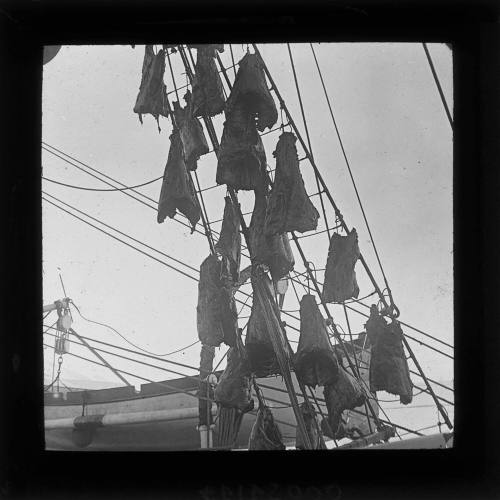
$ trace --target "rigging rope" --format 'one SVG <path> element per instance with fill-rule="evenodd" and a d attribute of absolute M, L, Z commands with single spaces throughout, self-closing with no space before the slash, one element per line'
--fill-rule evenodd
<path fill-rule="evenodd" d="M 154 257 L 149 254 L 142 251 L 136 247 L 127 243 L 120 239 L 113 236 L 99 228 L 78 217 L 70 212 L 63 209 L 55 204 L 53 205 L 71 215 L 95 228 L 104 233 L 145 255 L 150 257 L 154 260 L 174 269 L 179 271 L 181 274 L 186 274 L 174 267 L 170 266 L 162 261 Z M 48 195 L 67 206 L 81 213 L 106 226 L 139 243 L 144 245 L 149 248 L 157 252 L 166 256 L 171 257 L 158 250 L 151 247 L 128 235 L 117 230 L 93 217 L 89 216 L 83 212 L 62 201 L 51 195 Z M 414 338 L 408 335 L 407 337 L 421 344 L 430 348 L 435 351 L 448 357 L 450 356 Z M 283 313 L 292 318 L 300 322 L 299 318 L 285 311 Z M 346 306 L 361 315 L 367 317 L 369 316 L 356 309 Z M 239 289 L 238 292 L 246 296 L 247 300 L 251 295 L 246 293 Z M 288 325 L 292 330 L 299 331 L 298 329 L 292 325 Z M 292 283 L 296 281 L 304 286 L 300 281 L 290 278 Z M 199 271 L 194 268 L 191 268 L 197 272 Z M 239 303 L 243 303 L 237 299 L 236 299 Z M 187 276 L 192 278 L 198 280 L 191 276 Z M 183 263 L 182 264 L 188 267 L 190 267 Z M 369 307 L 364 304 L 361 304 L 367 307 Z M 49 193 L 43 193 L 47 195 Z M 291 342 L 296 342 L 295 340 Z M 177 259 L 171 258 L 175 260 Z"/>
<path fill-rule="evenodd" d="M 172 266 L 157 258 L 120 239 L 83 219 L 77 216 L 69 211 L 46 199 L 42 198 L 43 199 L 61 210 L 83 222 L 100 231 L 118 241 L 148 257 L 172 269 L 177 271 L 182 274 L 198 282 L 198 278 L 189 275 L 180 270 L 174 266 Z M 236 292 L 248 297 L 250 295 L 240 290 Z M 234 299 L 240 304 L 246 305 L 244 302 L 236 298 Z M 74 207 L 64 202 L 61 202 L 73 209 Z M 162 253 L 161 252 L 155 249 L 155 251 Z M 295 327 L 294 329 L 298 331 Z"/>
<path fill-rule="evenodd" d="M 198 281 L 198 279 L 171 265 L 149 254 L 126 242 L 89 222 L 83 219 L 63 208 L 54 203 L 46 198 L 45 199 L 42 195 L 42 199 L 47 202 L 72 216 L 90 226 L 94 228 L 116 240 L 128 246 L 166 266 L 180 273 L 193 280 Z"/>
<path fill-rule="evenodd" d="M 130 190 L 147 200 L 155 204 L 157 206 L 152 206 L 144 201 L 133 196 L 129 193 L 123 190 L 119 191 L 133 199 L 153 210 L 156 212 L 157 208 L 158 202 L 150 197 L 134 189 L 130 188 Z M 113 184 L 104 180 L 76 165 L 67 159 L 42 146 L 43 149 L 74 167 L 104 183 L 114 188 Z M 122 186 L 127 187 L 126 185 L 90 166 L 80 161 L 52 146 L 49 146 L 52 148 L 93 171 L 101 175 Z M 190 229 L 191 231 L 191 225 L 177 218 L 173 218 L 174 221 Z M 204 236 L 207 234 L 195 228 L 195 232 Z M 188 218 L 181 213 L 177 213 L 183 220 Z M 212 230 L 216 234 L 220 234 L 216 231 Z"/>
<path fill-rule="evenodd" d="M 163 252 L 115 228 L 90 215 L 89 214 L 74 207 L 68 204 L 54 196 L 46 192 L 42 191 L 43 195 L 49 196 L 54 199 L 58 202 L 64 205 L 98 223 L 142 245 L 149 249 L 154 251 L 194 271 L 199 273 L 199 270 L 192 266 Z"/>
<path fill-rule="evenodd" d="M 93 171 L 98 173 L 103 176 L 122 186 L 127 187 L 122 183 L 84 163 L 61 150 L 43 141 L 42 142 L 43 145 L 48 146 L 58 152 L 68 157 Z M 432 336 L 409 324 L 399 320 L 401 324 L 436 341 L 452 349 L 455 347 L 437 338 Z M 45 150 L 61 159 L 67 163 L 79 169 L 106 184 L 114 187 L 116 187 L 102 179 L 99 178 L 86 171 L 50 150 L 45 147 Z M 156 211 L 157 209 L 132 196 L 125 191 L 124 194 Z M 151 198 L 137 191 L 135 193 L 155 203 L 158 203 Z M 188 228 L 191 226 L 178 219 L 173 219 L 177 222 Z M 201 235 L 206 235 L 197 229 L 194 230 Z M 212 233 L 219 234 L 218 232 L 212 229 Z M 412 337 L 410 337 L 406 334 L 410 339 L 418 341 Z M 370 307 L 365 304 L 361 304 L 365 307 Z M 219 222 L 221 220 L 212 222 L 212 223 Z M 223 73 L 223 70 L 219 71 Z M 421 344 L 428 346 L 427 344 Z"/>
<path fill-rule="evenodd" d="M 314 160 L 311 142 L 303 105 L 300 90 L 296 73 L 295 66 L 292 54 L 290 44 L 287 42 L 287 46 L 292 69 L 298 98 L 303 121 L 311 157 Z M 319 180 L 317 175 L 315 171 L 315 178 L 320 199 L 321 206 L 324 219 L 329 240 L 331 236 L 327 217 L 322 194 L 323 192 L 321 189 Z"/>
<path fill-rule="evenodd" d="M 164 359 L 155 355 L 145 353 L 131 350 L 131 349 L 113 344 L 93 338 L 85 336 L 78 334 L 79 338 L 107 346 L 116 349 L 121 350 L 133 354 L 135 354 L 152 359 L 177 366 L 178 366 L 196 371 L 198 370 L 198 368 L 187 364 L 174 361 L 168 359 Z M 190 347 L 195 344 L 191 344 L 180 350 L 186 349 Z M 135 360 L 139 363 L 142 362 L 139 360 Z M 54 330 L 54 328 L 51 329 Z"/>
<path fill-rule="evenodd" d="M 446 114 L 451 127 L 453 132 L 453 120 L 445 97 L 438 77 L 434 67 L 434 65 L 426 43 L 422 43 L 431 71 L 439 93 Z"/>
<path fill-rule="evenodd" d="M 153 183 L 163 178 L 163 176 L 154 179 L 137 185 L 120 188 L 113 188 L 109 189 L 103 188 L 92 188 L 74 185 L 68 184 L 58 181 L 42 176 L 42 179 L 50 182 L 56 184 L 70 188 L 88 191 L 99 192 L 110 192 L 131 190 L 136 188 L 145 186 Z"/>
<path fill-rule="evenodd" d="M 387 289 L 392 306 L 397 310 L 393 300 L 391 290 L 380 259 L 375 243 L 367 218 L 352 172 L 351 168 L 340 134 L 333 112 L 333 111 L 323 78 L 323 77 L 312 43 L 309 43 L 310 47 L 313 54 L 316 65 L 330 113 L 341 148 L 349 173 L 355 192 L 370 238 L 375 254 L 378 263 Z M 396 317 L 400 315 L 397 313 Z"/>
<path fill-rule="evenodd" d="M 71 302 L 76 309 L 79 314 L 85 321 L 99 325 L 107 328 L 111 330 L 118 335 L 129 344 L 131 345 L 140 351 L 155 356 L 163 357 L 178 353 L 196 344 L 201 341 L 198 340 L 189 345 L 185 347 L 168 353 L 160 354 L 147 350 L 138 346 L 129 340 L 123 335 L 114 328 L 109 325 L 96 321 L 88 319 L 82 314 L 77 306 L 74 302 Z"/>
<path fill-rule="evenodd" d="M 146 366 L 150 368 L 154 368 L 168 373 L 172 373 L 179 376 L 187 378 L 191 378 L 198 381 L 198 376 L 192 375 L 187 375 L 181 372 L 176 371 L 171 369 L 151 364 L 144 361 L 135 359 L 124 355 L 107 350 L 106 349 L 93 347 L 93 349 L 97 352 L 108 354 L 127 361 L 131 361 L 141 365 Z M 75 345 L 79 345 L 84 347 L 88 347 L 83 343 L 77 342 L 73 340 L 72 343 Z M 48 333 L 47 335 L 56 337 L 54 334 Z M 190 368 L 193 370 L 198 371 L 198 368 Z M 117 371 L 122 371 L 117 369 L 113 367 Z"/>

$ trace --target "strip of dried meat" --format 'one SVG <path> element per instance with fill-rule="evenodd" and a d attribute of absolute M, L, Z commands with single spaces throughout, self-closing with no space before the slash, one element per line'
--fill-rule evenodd
<path fill-rule="evenodd" d="M 290 132 L 283 132 L 279 138 L 276 148 L 273 154 L 276 158 L 276 172 L 274 184 L 269 199 L 265 223 L 265 235 L 281 234 L 285 232 L 297 231 L 302 233 L 316 229 L 319 217 L 318 212 L 308 197 L 300 171 L 297 150 L 295 146 L 296 136 Z"/>
<path fill-rule="evenodd" d="M 163 79 L 165 68 L 165 54 L 163 49 L 154 54 L 152 45 L 146 45 L 142 69 L 142 77 L 139 91 L 134 108 L 134 112 L 139 114 L 139 121 L 143 123 L 142 114 L 153 114 L 158 124 L 160 115 L 168 117 L 170 113 L 166 88 Z"/>
<path fill-rule="evenodd" d="M 373 392 L 383 390 L 392 394 L 400 396 L 400 402 L 405 405 L 411 403 L 412 399 L 412 391 L 413 385 L 411 381 L 407 361 L 405 355 L 402 341 L 403 333 L 400 325 L 398 321 L 393 320 L 387 327 L 380 331 L 372 348 L 372 352 L 370 366 L 370 390 Z"/>
<path fill-rule="evenodd" d="M 338 361 L 330 342 L 328 335 L 325 321 L 320 312 L 314 295 L 307 294 L 302 297 L 300 304 L 300 334 L 298 347 L 294 357 L 294 364 L 296 375 L 302 383 L 313 388 L 317 385 L 323 386 L 329 384 L 333 384 L 337 380 L 339 369 Z"/>
<path fill-rule="evenodd" d="M 266 157 L 263 145 L 255 126 L 255 120 L 246 108 L 244 102 L 235 106 L 231 113 L 226 113 L 226 117 L 218 157 L 216 180 L 217 184 L 225 184 L 236 190 L 253 190 L 260 189 L 263 184 L 266 165 Z"/>
<path fill-rule="evenodd" d="M 338 433 L 341 422 L 342 413 L 346 410 L 358 407 L 364 404 L 366 400 L 366 396 L 359 383 L 355 378 L 340 366 L 337 381 L 333 384 L 326 385 L 324 388 L 324 396 L 328 412 L 328 422 L 335 437 Z"/>
<path fill-rule="evenodd" d="M 199 120 L 191 115 L 190 107 L 191 99 L 191 94 L 188 90 L 184 98 L 187 104 L 185 108 L 181 108 L 179 103 L 176 101 L 173 102 L 175 121 L 180 133 L 185 161 L 188 170 L 193 171 L 197 169 L 197 162 L 201 156 L 209 152 L 208 144 L 201 124 Z"/>
<path fill-rule="evenodd" d="M 192 110 L 193 116 L 200 117 L 206 116 L 211 117 L 215 116 L 223 111 L 225 106 L 225 99 L 222 81 L 214 60 L 215 52 L 209 44 L 208 46 L 199 46 L 197 53 L 197 59 L 195 67 L 193 85 L 193 103 Z"/>
<path fill-rule="evenodd" d="M 219 260 L 216 255 L 209 255 L 200 266 L 200 278 L 198 286 L 197 325 L 199 339 L 204 344 L 211 346 L 218 346 L 223 342 L 230 346 L 235 346 L 237 335 L 237 312 L 231 286 L 225 274 L 225 259 Z"/>
<path fill-rule="evenodd" d="M 272 278 L 276 282 L 288 274 L 294 268 L 295 262 L 287 234 L 266 236 L 264 233 L 264 224 L 267 207 L 267 195 L 266 190 L 260 190 L 255 192 L 255 203 L 249 227 L 250 246 L 252 253 L 252 262 L 259 264 L 262 263 L 269 267 Z"/>
<path fill-rule="evenodd" d="M 241 245 L 240 222 L 238 212 L 230 197 L 228 195 L 225 199 L 225 206 L 220 237 L 215 247 L 217 251 L 228 259 L 233 283 L 237 283 L 239 276 L 239 271 L 241 256 Z"/>
<path fill-rule="evenodd" d="M 254 403 L 251 397 L 250 372 L 246 359 L 240 352 L 243 346 L 230 347 L 228 354 L 226 367 L 220 378 L 214 394 L 216 402 L 221 406 L 231 408 L 235 408 L 243 412 L 251 411 L 254 407 Z"/>
<path fill-rule="evenodd" d="M 178 132 L 174 131 L 170 137 L 171 143 L 167 163 L 165 168 L 158 207 L 157 222 L 162 223 L 166 217 L 174 218 L 177 210 L 187 217 L 191 224 L 193 233 L 196 224 L 200 218 L 200 207 L 191 180 L 187 171 L 183 156 L 182 143 Z"/>
<path fill-rule="evenodd" d="M 278 114 L 273 98 L 268 88 L 262 62 L 258 55 L 247 53 L 239 63 L 239 67 L 231 93 L 227 101 L 226 110 L 229 115 L 233 112 L 233 108 L 238 106 L 242 101 L 246 104 L 252 117 L 257 117 L 257 129 L 262 132 L 266 128 L 270 128 L 277 122 Z"/>
<path fill-rule="evenodd" d="M 323 298 L 327 303 L 334 302 L 342 302 L 350 298 L 357 298 L 359 294 L 359 288 L 356 279 L 355 266 L 360 254 L 358 243 L 357 231 L 353 228 L 349 234 L 345 236 L 333 232 L 330 242 L 325 274 L 325 279 L 323 289 Z"/>
<path fill-rule="evenodd" d="M 258 409 L 257 416 L 250 435 L 248 449 L 251 450 L 284 450 L 285 446 L 282 441 L 281 433 L 274 421 L 273 416 L 269 408 L 263 406 Z"/>
<path fill-rule="evenodd" d="M 245 341 L 245 345 L 251 370 L 257 377 L 265 377 L 281 373 L 276 357 L 268 328 L 265 318 L 265 311 L 257 297 L 256 290 L 256 278 L 252 276 L 253 303 L 247 329 L 247 333 Z M 272 285 L 269 279 L 264 276 L 263 278 L 267 287 L 272 291 Z M 268 301 L 266 296 L 262 299 Z"/>
<path fill-rule="evenodd" d="M 302 414 L 309 439 L 313 446 L 313 449 L 321 449 L 322 447 L 321 437 L 315 424 L 316 417 L 316 413 L 314 409 L 311 405 L 305 402 L 300 405 L 300 410 Z M 301 450 L 309 449 L 306 446 L 304 437 L 300 427 L 297 425 L 296 436 L 296 449 Z"/>

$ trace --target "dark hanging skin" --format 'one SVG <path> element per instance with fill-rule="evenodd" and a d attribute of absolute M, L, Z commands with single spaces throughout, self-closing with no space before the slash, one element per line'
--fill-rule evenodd
<path fill-rule="evenodd" d="M 235 107 L 238 107 L 242 102 L 246 104 L 246 108 L 249 114 L 257 120 L 256 127 L 262 133 L 266 128 L 270 128 L 277 122 L 278 114 L 273 98 L 268 88 L 262 62 L 257 54 L 253 54 L 247 53 L 239 63 L 239 68 L 229 97 L 226 106 L 226 115 L 230 115 Z"/>
<path fill-rule="evenodd" d="M 230 271 L 233 282 L 236 283 L 239 278 L 239 270 L 241 258 L 241 244 L 240 221 L 238 212 L 230 197 L 226 195 L 225 200 L 225 205 L 221 231 L 219 240 L 215 246 L 216 251 L 228 259 L 230 266 Z"/>
<path fill-rule="evenodd" d="M 379 316 L 375 306 L 372 306 L 370 317 L 366 324 L 367 335 L 372 345 L 369 376 L 370 380 L 370 388 L 372 392 L 383 390 L 400 397 L 400 402 L 406 405 L 411 403 L 413 385 L 410 378 L 409 370 L 402 342 L 403 333 L 399 321 L 393 320 L 388 326 L 383 318 Z"/>
<path fill-rule="evenodd" d="M 257 297 L 255 283 L 256 278 L 251 276 L 253 301 L 245 341 L 245 345 L 251 370 L 256 377 L 265 377 L 281 373 L 265 318 L 265 311 Z M 264 276 L 265 284 L 272 291 L 272 285 L 269 279 Z M 264 296 L 264 300 L 268 300 L 267 296 Z"/>
<path fill-rule="evenodd" d="M 226 118 L 223 131 L 220 148 L 217 155 L 218 159 L 216 177 L 217 184 L 224 184 L 236 190 L 255 190 L 260 188 L 264 183 L 266 164 L 266 157 L 263 145 L 255 125 L 255 119 L 246 107 L 245 103 L 241 102 L 234 106 L 231 112 L 226 112 Z"/>
<path fill-rule="evenodd" d="M 217 386 L 215 390 L 215 401 L 221 406 L 228 408 L 235 408 L 243 412 L 247 412 L 253 410 L 254 406 L 254 402 L 251 396 L 250 371 L 244 355 L 244 348 L 242 345 L 229 348 L 226 367 L 220 378 Z"/>
<path fill-rule="evenodd" d="M 184 162 L 182 144 L 179 132 L 175 130 L 170 137 L 171 143 L 167 163 L 165 169 L 158 207 L 157 222 L 162 223 L 166 217 L 174 218 L 177 211 L 183 214 L 187 217 L 191 224 L 193 233 L 196 224 L 200 218 L 200 207 Z"/>
<path fill-rule="evenodd" d="M 197 59 L 194 72 L 193 89 L 193 101 L 192 112 L 194 117 L 213 117 L 222 112 L 225 106 L 225 100 L 223 86 L 220 75 L 216 67 L 215 60 L 216 50 L 223 52 L 223 45 L 197 45 L 188 47 L 197 47 Z"/>
<path fill-rule="evenodd" d="M 349 234 L 345 236 L 335 233 L 333 233 L 330 241 L 325 273 L 325 279 L 323 289 L 323 300 L 328 303 L 335 302 L 342 302 L 351 298 L 357 298 L 359 294 L 359 289 L 354 268 L 360 254 L 358 243 L 357 231 L 353 228 Z"/>
<path fill-rule="evenodd" d="M 268 266 L 272 277 L 275 282 L 287 275 L 294 267 L 295 263 L 287 234 L 277 235 L 265 236 L 264 231 L 264 224 L 267 207 L 267 190 L 261 187 L 260 190 L 255 191 L 255 203 L 249 227 L 250 244 L 252 251 L 252 261 L 258 264 L 260 263 Z"/>
<path fill-rule="evenodd" d="M 142 69 L 142 75 L 140 87 L 134 108 L 134 112 L 139 114 L 139 121 L 143 123 L 142 114 L 150 114 L 154 116 L 159 126 L 159 116 L 168 117 L 170 112 L 166 88 L 163 79 L 165 68 L 165 53 L 162 48 L 155 56 L 152 45 L 146 45 Z"/>
<path fill-rule="evenodd" d="M 251 450 L 285 450 L 286 448 L 282 441 L 281 433 L 277 425 L 275 424 L 273 416 L 269 408 L 265 406 L 261 406 L 258 411 L 257 416 L 250 435 L 248 449 Z"/>
<path fill-rule="evenodd" d="M 198 286 L 197 323 L 198 336 L 201 342 L 206 345 L 218 347 L 223 342 L 230 346 L 235 346 L 237 335 L 237 312 L 233 296 L 233 292 L 230 281 L 225 273 L 227 262 L 223 257 L 220 261 L 216 255 L 209 255 L 200 266 L 200 278 Z"/>
<path fill-rule="evenodd" d="M 197 162 L 201 156 L 207 154 L 209 150 L 208 144 L 204 134 L 203 128 L 198 118 L 193 117 L 191 113 L 191 93 L 187 92 L 184 98 L 187 104 L 185 108 L 181 108 L 179 103 L 175 100 L 173 103 L 175 120 L 176 124 L 179 129 L 182 143 L 185 162 L 188 170 L 193 171 L 197 169 Z"/>
<path fill-rule="evenodd" d="M 300 405 L 300 409 L 302 414 L 307 432 L 309 436 L 310 441 L 313 445 L 313 449 L 322 449 L 322 442 L 317 427 L 314 422 L 316 418 L 316 413 L 313 406 L 305 402 Z M 305 444 L 305 440 L 301 430 L 299 426 L 297 426 L 296 435 L 296 449 L 303 450 L 307 449 Z"/>
<path fill-rule="evenodd" d="M 337 381 L 333 384 L 329 384 L 324 387 L 324 396 L 328 412 L 328 422 L 334 436 L 339 435 L 342 413 L 346 410 L 354 409 L 364 404 L 366 400 L 366 396 L 358 381 L 342 367 L 339 368 Z"/>
<path fill-rule="evenodd" d="M 295 146 L 296 138 L 292 132 L 283 132 L 279 138 L 274 155 L 276 159 L 276 171 L 274 183 L 269 199 L 265 223 L 265 235 L 271 235 L 294 231 L 302 233 L 316 229 L 319 217 L 318 212 L 308 197 L 300 171 L 297 150 Z"/>
<path fill-rule="evenodd" d="M 302 383 L 313 388 L 318 385 L 322 386 L 333 383 L 337 380 L 339 369 L 338 361 L 330 342 L 325 321 L 321 314 L 317 305 L 315 296 L 307 294 L 302 297 L 300 304 L 300 333 L 299 342 L 296 354 L 294 356 L 294 364 L 296 375 Z"/>

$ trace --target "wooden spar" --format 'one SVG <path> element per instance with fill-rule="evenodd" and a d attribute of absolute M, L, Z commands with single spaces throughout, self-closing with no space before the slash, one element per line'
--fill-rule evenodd
<path fill-rule="evenodd" d="M 134 424 L 156 422 L 172 421 L 176 420 L 193 419 L 198 416 L 198 407 L 188 408 L 135 412 L 85 416 L 81 417 L 73 417 L 45 420 L 45 429 L 48 430 L 68 428 L 76 428 L 87 423 L 93 423 L 103 427 L 118 425 Z M 215 407 L 212 411 L 212 417 L 217 413 Z"/>

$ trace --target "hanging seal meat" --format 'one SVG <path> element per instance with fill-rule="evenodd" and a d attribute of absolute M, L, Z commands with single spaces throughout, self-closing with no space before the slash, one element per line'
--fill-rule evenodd
<path fill-rule="evenodd" d="M 211 346 L 218 346 L 223 342 L 230 346 L 235 346 L 237 331 L 237 313 L 230 281 L 227 278 L 225 271 L 227 264 L 223 259 L 219 260 L 216 255 L 209 255 L 200 266 L 200 278 L 198 286 L 197 325 L 199 339 L 204 344 Z"/>
<path fill-rule="evenodd" d="M 201 156 L 208 153 L 209 149 L 204 133 L 202 125 L 197 118 L 191 116 L 190 108 L 191 100 L 191 94 L 188 90 L 184 98 L 187 104 L 185 108 L 181 108 L 179 103 L 175 100 L 173 103 L 175 120 L 180 132 L 186 166 L 188 170 L 193 171 L 197 169 L 197 162 Z"/>
<path fill-rule="evenodd" d="M 165 117 L 169 117 L 169 107 L 166 89 L 163 79 L 165 68 L 165 54 L 163 49 L 154 54 L 152 45 L 146 45 L 142 69 L 142 77 L 139 91 L 133 111 L 138 114 L 141 124 L 143 123 L 142 114 L 149 114 L 153 115 L 159 124 L 159 114 Z"/>
<path fill-rule="evenodd" d="M 185 215 L 191 223 L 192 228 L 192 232 L 194 232 L 195 227 L 200 218 L 200 207 L 191 180 L 187 171 L 183 156 L 182 145 L 180 135 L 178 131 L 174 131 L 170 137 L 171 143 L 167 163 L 165 168 L 158 207 L 157 222 L 162 223 L 166 217 L 174 218 L 177 210 Z"/>
<path fill-rule="evenodd" d="M 308 197 L 300 171 L 297 151 L 295 146 L 296 136 L 290 132 L 283 132 L 280 137 L 273 155 L 276 157 L 276 172 L 275 179 L 269 199 L 265 223 L 265 235 L 281 234 L 285 232 L 297 231 L 302 233 L 316 229 L 319 217 L 318 212 Z"/>
<path fill-rule="evenodd" d="M 277 109 L 271 94 L 268 88 L 262 62 L 258 55 L 247 53 L 239 63 L 239 68 L 229 97 L 226 106 L 226 113 L 231 114 L 234 108 L 238 106 L 241 102 L 245 103 L 252 118 L 257 117 L 257 129 L 262 133 L 266 128 L 270 128 L 277 122 L 278 116 Z"/>
<path fill-rule="evenodd" d="M 263 406 L 258 409 L 257 416 L 250 435 L 248 449 L 251 450 L 286 450 L 285 446 L 282 441 L 281 433 L 274 421 L 272 413 L 268 407 Z"/>
<path fill-rule="evenodd" d="M 200 45 L 197 51 L 197 59 L 194 71 L 192 109 L 192 113 L 194 117 L 213 117 L 220 113 L 224 110 L 225 100 L 223 86 L 219 72 L 217 70 L 214 58 L 216 53 L 212 45 Z"/>
<path fill-rule="evenodd" d="M 300 304 L 300 334 L 298 347 L 294 357 L 294 365 L 296 374 L 299 380 L 304 384 L 313 388 L 318 385 L 322 386 L 335 383 L 338 377 L 339 367 L 338 361 L 330 342 L 325 321 L 320 312 L 316 302 L 315 296 L 307 294 L 302 297 Z"/>
<path fill-rule="evenodd" d="M 230 408 L 235 408 L 243 412 L 247 412 L 253 410 L 254 404 L 251 394 L 250 378 L 249 377 L 250 371 L 245 357 L 242 353 L 244 348 L 242 345 L 229 348 L 226 367 L 220 378 L 217 386 L 215 390 L 215 400 L 219 406 Z"/>
<path fill-rule="evenodd" d="M 328 412 L 328 422 L 334 436 L 341 436 L 339 427 L 341 423 L 342 412 L 349 409 L 353 409 L 364 404 L 366 400 L 365 394 L 357 380 L 342 367 L 339 368 L 337 381 L 333 384 L 329 384 L 324 387 L 324 396 Z"/>
<path fill-rule="evenodd" d="M 370 390 L 373 392 L 383 390 L 395 395 L 399 395 L 401 403 L 406 405 L 412 402 L 412 391 L 413 385 L 410 378 L 408 365 L 406 359 L 402 342 L 403 333 L 400 325 L 398 321 L 393 320 L 389 325 L 380 330 L 373 344 L 370 365 Z"/>
<path fill-rule="evenodd" d="M 217 184 L 224 184 L 236 190 L 256 190 L 262 186 L 266 167 L 266 157 L 263 145 L 255 126 L 255 120 L 246 107 L 244 103 L 239 103 L 233 107 L 231 113 L 226 113 L 226 117 L 218 157 L 216 180 Z"/>
<path fill-rule="evenodd" d="M 241 245 L 240 222 L 239 216 L 237 210 L 229 196 L 225 197 L 225 206 L 220 237 L 215 247 L 217 251 L 228 259 L 230 267 L 230 271 L 233 283 L 238 282 L 239 276 L 239 271 L 241 256 Z"/>
<path fill-rule="evenodd" d="M 316 413 L 313 407 L 305 402 L 300 405 L 300 410 L 302 414 L 309 439 L 313 446 L 313 449 L 322 449 L 322 444 L 320 435 L 314 421 L 316 420 Z M 309 449 L 306 446 L 304 437 L 300 427 L 297 425 L 296 434 L 296 449 L 301 450 Z"/>
<path fill-rule="evenodd" d="M 325 302 L 342 302 L 350 298 L 357 298 L 359 294 L 359 288 L 356 280 L 355 265 L 359 257 L 360 253 L 358 245 L 358 238 L 356 230 L 353 228 L 349 234 L 345 236 L 336 233 L 332 234 L 330 241 L 325 274 L 325 280 L 323 288 L 323 298 Z"/>
<path fill-rule="evenodd" d="M 265 236 L 264 231 L 264 224 L 267 206 L 267 197 L 266 190 L 259 190 L 255 192 L 255 203 L 249 227 L 249 234 L 252 253 L 252 259 L 254 263 L 268 265 L 273 281 L 277 282 L 289 273 L 294 268 L 295 262 L 287 234 L 277 235 Z"/>
<path fill-rule="evenodd" d="M 251 370 L 256 377 L 265 377 L 281 373 L 272 342 L 265 317 L 266 312 L 257 296 L 256 287 L 256 278 L 252 276 L 251 280 L 253 293 L 253 301 L 245 341 L 245 345 Z M 272 290 L 272 285 L 269 279 L 263 274 L 262 278 L 269 290 Z M 268 302 L 269 300 L 266 294 L 262 299 Z"/>

